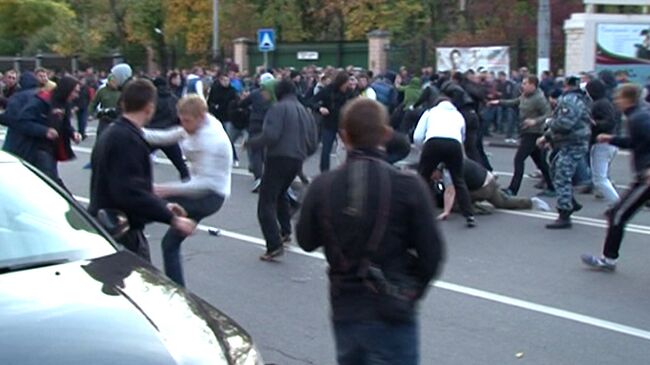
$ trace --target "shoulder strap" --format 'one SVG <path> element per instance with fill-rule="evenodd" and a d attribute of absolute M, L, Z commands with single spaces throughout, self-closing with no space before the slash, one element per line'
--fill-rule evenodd
<path fill-rule="evenodd" d="M 388 169 L 382 167 L 383 161 L 373 158 L 364 158 L 378 165 L 379 179 L 379 204 L 375 221 L 369 238 L 365 245 L 364 254 L 361 259 L 358 273 L 358 277 L 365 278 L 368 271 L 371 265 L 371 256 L 378 250 L 380 242 L 384 237 L 390 211 L 391 191 L 391 183 Z M 330 201 L 335 173 L 331 173 L 323 177 L 325 179 L 323 183 L 324 189 L 323 193 L 322 220 L 324 230 L 324 234 L 327 241 L 335 243 L 339 241 L 334 228 L 331 223 L 331 215 L 332 211 Z M 332 263 L 343 271 L 349 268 L 349 263 L 341 251 L 339 245 L 333 243 L 331 251 L 336 262 Z"/>

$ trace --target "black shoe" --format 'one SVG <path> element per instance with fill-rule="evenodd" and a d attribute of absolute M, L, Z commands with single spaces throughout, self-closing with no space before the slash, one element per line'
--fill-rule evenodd
<path fill-rule="evenodd" d="M 561 210 L 560 209 L 558 218 L 552 223 L 547 225 L 546 226 L 547 229 L 555 229 L 553 230 L 562 229 L 568 229 L 572 227 L 571 215 L 572 211 Z"/>
<path fill-rule="evenodd" d="M 476 220 L 474 216 L 470 216 L 466 218 L 466 223 L 468 228 L 473 228 L 477 226 Z"/>
<path fill-rule="evenodd" d="M 284 234 L 282 235 L 281 236 L 281 241 L 283 244 L 287 244 L 292 242 L 291 234 Z"/>
<path fill-rule="evenodd" d="M 583 206 L 574 199 L 572 201 L 573 210 L 572 208 L 572 213 L 575 212 L 580 212 L 578 211 L 582 210 Z"/>
<path fill-rule="evenodd" d="M 281 245 L 279 248 L 272 251 L 267 251 L 264 255 L 260 256 L 260 260 L 265 261 L 275 261 L 275 257 L 276 258 L 283 255 L 284 253 L 284 249 Z"/>

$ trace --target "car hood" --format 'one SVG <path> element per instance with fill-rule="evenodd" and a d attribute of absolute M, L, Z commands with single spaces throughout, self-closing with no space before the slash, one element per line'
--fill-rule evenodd
<path fill-rule="evenodd" d="M 43 364 L 156 364 L 256 364 L 249 356 L 256 356 L 250 336 L 232 320 L 196 296 L 177 286 L 151 266 L 128 252 L 118 253 L 89 261 L 76 262 L 0 275 L 0 363 Z"/>

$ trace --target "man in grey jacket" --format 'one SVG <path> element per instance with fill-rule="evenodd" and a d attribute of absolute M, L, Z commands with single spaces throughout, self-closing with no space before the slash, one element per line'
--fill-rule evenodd
<path fill-rule="evenodd" d="M 537 139 L 543 135 L 545 120 L 551 116 L 551 108 L 543 93 L 538 87 L 539 81 L 536 76 L 532 75 L 525 78 L 522 83 L 522 92 L 521 96 L 515 99 L 495 100 L 488 103 L 491 105 L 500 105 L 510 107 L 518 106 L 521 130 L 520 141 L 514 160 L 514 173 L 509 186 L 505 191 L 508 195 L 517 195 L 520 188 L 524 172 L 525 160 L 530 156 L 542 173 L 549 192 L 554 192 L 554 187 L 549 172 L 549 168 L 545 158 L 543 150 L 536 145 Z"/>
<path fill-rule="evenodd" d="M 317 129 L 311 113 L 304 108 L 297 99 L 295 87 L 290 80 L 282 80 L 277 85 L 275 90 L 278 102 L 268 111 L 264 119 L 262 133 L 246 142 L 248 147 L 260 147 L 265 146 L 267 150 L 259 195 L 258 208 L 258 219 L 266 242 L 267 252 L 259 258 L 268 262 L 283 254 L 283 247 L 282 243 L 290 240 L 291 230 L 289 206 L 289 202 L 285 193 L 297 175 L 301 170 L 303 161 L 316 150 L 318 141 Z M 281 231 L 277 228 L 279 223 Z"/>

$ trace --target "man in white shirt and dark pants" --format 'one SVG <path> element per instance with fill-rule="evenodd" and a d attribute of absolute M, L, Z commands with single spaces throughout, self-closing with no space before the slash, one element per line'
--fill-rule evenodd
<path fill-rule="evenodd" d="M 158 196 L 179 204 L 186 210 L 188 216 L 198 223 L 202 219 L 217 212 L 231 193 L 232 150 L 229 138 L 220 122 L 208 113 L 207 103 L 198 95 L 189 95 L 180 100 L 177 108 L 182 127 L 161 131 L 144 130 L 147 142 L 159 145 L 172 144 L 181 141 L 181 146 L 190 164 L 191 180 L 184 182 L 172 182 L 155 185 L 153 190 Z M 185 237 L 171 227 L 162 239 L 164 269 L 167 276 L 181 286 L 185 285 L 181 261 L 180 247 Z"/>
<path fill-rule="evenodd" d="M 463 143 L 465 131 L 465 121 L 463 116 L 447 98 L 440 98 L 431 109 L 427 110 L 420 119 L 414 133 L 414 143 L 422 148 L 421 158 L 419 164 L 419 173 L 427 182 L 431 182 L 431 175 L 441 162 L 445 164 L 451 175 L 461 211 L 466 220 L 468 228 L 475 227 L 476 223 L 470 197 L 469 191 L 463 175 L 464 161 Z"/>

